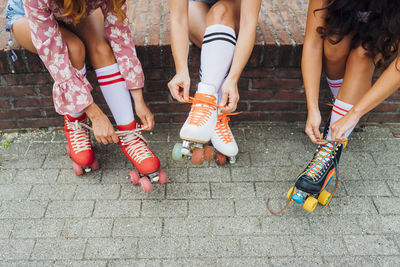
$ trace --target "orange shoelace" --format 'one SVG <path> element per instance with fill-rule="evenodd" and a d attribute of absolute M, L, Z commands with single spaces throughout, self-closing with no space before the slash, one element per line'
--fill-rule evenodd
<path fill-rule="evenodd" d="M 190 97 L 188 102 L 192 104 L 188 119 L 188 123 L 191 124 L 198 126 L 202 126 L 203 125 L 207 122 L 211 115 L 214 110 L 220 106 L 215 103 L 216 101 L 216 97 L 212 95 L 200 93 L 196 93 L 194 97 Z"/>
<path fill-rule="evenodd" d="M 227 144 L 234 141 L 232 134 L 229 128 L 228 123 L 230 120 L 229 116 L 236 115 L 240 114 L 242 112 L 239 112 L 235 113 L 220 114 L 219 113 L 216 127 L 216 131 L 218 135 L 225 144 Z"/>

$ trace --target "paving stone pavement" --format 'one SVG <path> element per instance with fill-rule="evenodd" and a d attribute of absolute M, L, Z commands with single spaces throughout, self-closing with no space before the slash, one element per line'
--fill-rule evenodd
<path fill-rule="evenodd" d="M 100 170 L 78 177 L 73 174 L 71 163 L 65 152 L 65 140 L 62 130 L 41 130 L 23 133 L 3 134 L 0 141 L 13 140 L 9 147 L 0 147 L 0 266 L 281 266 L 355 266 L 400 266 L 400 139 L 394 136 L 400 132 L 400 125 L 368 125 L 355 131 L 341 159 L 339 188 L 330 206 L 326 208 L 318 207 L 311 215 L 293 203 L 280 217 L 267 212 L 266 199 L 271 196 L 271 206 L 276 209 L 284 206 L 286 193 L 298 174 L 311 158 L 315 147 L 302 132 L 303 125 L 290 123 L 242 123 L 232 126 L 241 150 L 237 164 L 219 167 L 213 162 L 197 166 L 172 160 L 169 155 L 174 144 L 178 139 L 179 125 L 159 124 L 153 133 L 146 133 L 150 146 L 159 157 L 169 176 L 169 183 L 163 186 L 155 185 L 153 191 L 145 195 L 125 178 L 131 166 L 116 144 L 106 146 L 95 144 L 95 150 L 101 165 Z"/>

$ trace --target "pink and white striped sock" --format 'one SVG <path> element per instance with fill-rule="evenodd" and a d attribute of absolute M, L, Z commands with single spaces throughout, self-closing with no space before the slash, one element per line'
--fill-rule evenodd
<path fill-rule="evenodd" d="M 327 77 L 326 79 L 329 87 L 335 99 L 336 98 L 337 98 L 338 93 L 342 85 L 343 81 L 343 79 L 333 80 L 332 80 Z"/>
<path fill-rule="evenodd" d="M 338 120 L 344 116 L 350 111 L 353 106 L 353 105 L 346 103 L 337 99 L 336 99 L 332 109 L 331 117 L 330 121 L 330 125 L 331 125 Z M 349 138 L 348 137 L 351 133 L 353 131 L 354 127 L 350 129 L 345 133 L 345 138 Z M 331 130 L 330 128 L 327 137 L 327 139 L 330 140 L 331 138 Z"/>
<path fill-rule="evenodd" d="M 101 68 L 95 70 L 100 88 L 118 126 L 119 125 L 126 125 L 131 123 L 134 119 L 134 115 L 132 106 L 132 102 L 130 93 L 128 89 L 126 89 L 125 81 L 121 74 L 117 62 L 115 64 Z"/>

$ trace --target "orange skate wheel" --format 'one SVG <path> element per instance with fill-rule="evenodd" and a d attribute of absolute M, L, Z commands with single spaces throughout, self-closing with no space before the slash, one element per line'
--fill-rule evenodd
<path fill-rule="evenodd" d="M 139 184 L 144 193 L 146 193 L 152 190 L 152 185 L 150 181 L 147 177 L 144 177 L 139 180 Z"/>
<path fill-rule="evenodd" d="M 223 166 L 226 162 L 227 161 L 226 156 L 220 153 L 217 153 L 216 156 L 216 163 L 221 166 L 222 164 Z"/>
<path fill-rule="evenodd" d="M 160 185 L 164 184 L 168 182 L 168 178 L 167 175 L 164 170 L 160 169 L 159 172 L 159 178 L 158 182 Z"/>
<path fill-rule="evenodd" d="M 100 167 L 99 163 L 97 159 L 94 159 L 93 163 L 91 165 L 91 170 L 94 171 L 100 168 Z"/>
<path fill-rule="evenodd" d="M 203 164 L 204 158 L 204 149 L 200 148 L 195 148 L 192 153 L 192 157 L 191 160 L 193 164 L 199 165 Z"/>
<path fill-rule="evenodd" d="M 214 147 L 209 145 L 207 145 L 206 147 L 205 145 L 204 152 L 204 160 L 208 162 L 209 162 L 213 159 Z"/>
<path fill-rule="evenodd" d="M 128 175 L 129 175 L 129 178 L 131 182 L 133 185 L 137 185 L 139 182 L 140 176 L 137 170 L 133 170 L 131 171 L 130 171 Z"/>
<path fill-rule="evenodd" d="M 83 170 L 81 166 L 80 166 L 76 163 L 73 161 L 72 164 L 73 170 L 76 176 L 79 176 L 83 174 Z"/>

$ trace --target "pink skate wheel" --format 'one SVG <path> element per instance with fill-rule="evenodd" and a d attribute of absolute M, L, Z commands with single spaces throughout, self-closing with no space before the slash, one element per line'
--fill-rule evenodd
<path fill-rule="evenodd" d="M 195 148 L 192 153 L 192 157 L 191 159 L 192 163 L 196 165 L 200 165 L 203 164 L 204 158 L 204 149 L 200 148 Z"/>
<path fill-rule="evenodd" d="M 159 172 L 159 178 L 158 182 L 160 185 L 164 184 L 168 182 L 168 178 L 167 175 L 164 170 L 160 169 Z"/>
<path fill-rule="evenodd" d="M 144 177 L 139 180 L 139 184 L 144 193 L 146 193 L 152 190 L 152 185 L 150 181 L 147 177 Z"/>
<path fill-rule="evenodd" d="M 206 147 L 205 145 L 204 152 L 204 160 L 208 162 L 209 162 L 213 159 L 214 147 L 209 145 L 207 145 Z"/>
<path fill-rule="evenodd" d="M 77 164 L 78 163 L 72 162 L 72 165 L 75 175 L 78 176 L 83 174 L 83 170 L 82 167 Z"/>
<path fill-rule="evenodd" d="M 67 154 L 70 158 L 71 157 L 70 154 L 70 150 L 69 145 L 66 145 L 66 148 Z"/>
<path fill-rule="evenodd" d="M 217 153 L 216 156 L 216 163 L 221 166 L 222 164 L 223 166 L 226 162 L 226 156 L 220 153 Z"/>
<path fill-rule="evenodd" d="M 129 172 L 129 176 L 130 180 L 133 185 L 137 185 L 139 182 L 140 176 L 137 170 L 133 170 Z"/>
<path fill-rule="evenodd" d="M 100 168 L 100 167 L 99 163 L 97 159 L 94 159 L 93 163 L 91 165 L 91 170 L 94 171 Z"/>

